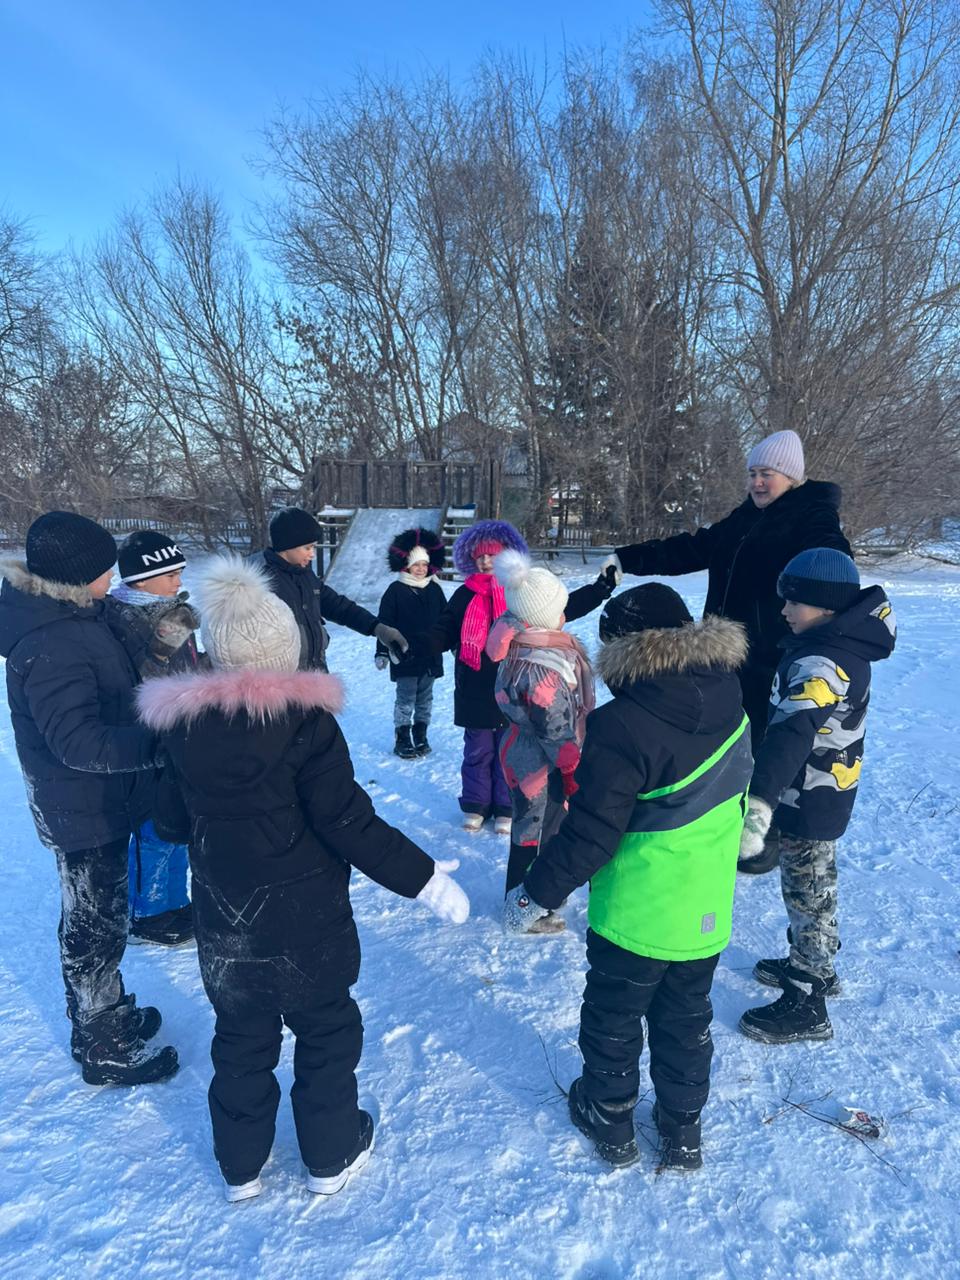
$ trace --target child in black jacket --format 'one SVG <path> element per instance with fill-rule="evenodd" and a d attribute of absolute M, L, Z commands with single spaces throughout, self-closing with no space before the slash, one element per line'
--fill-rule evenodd
<path fill-rule="evenodd" d="M 358 1107 L 355 1072 L 363 1040 L 360 1012 L 349 991 L 359 974 L 360 950 L 348 892 L 351 864 L 401 896 L 420 899 L 443 919 L 462 924 L 470 910 L 467 898 L 447 873 L 457 862 L 436 863 L 406 837 L 377 817 L 366 793 L 356 784 L 348 751 L 334 716 L 343 698 L 339 681 L 326 673 L 299 671 L 300 633 L 291 610 L 272 594 L 262 569 L 247 561 L 213 560 L 198 585 L 204 646 L 214 669 L 149 681 L 140 688 L 140 717 L 159 734 L 171 765 L 163 773 L 154 819 L 163 835 L 189 840 L 195 925 L 202 982 L 216 1014 L 209 1099 L 215 1150 L 231 1203 L 260 1194 L 260 1172 L 272 1148 L 280 1090 L 273 1073 L 279 1059 L 284 1022 L 296 1036 L 292 1106 L 309 1191 L 330 1195 L 367 1162 L 373 1143 L 373 1119 Z"/>
<path fill-rule="evenodd" d="M 429 630 L 436 622 L 446 605 L 446 598 L 436 578 L 443 568 L 445 548 L 438 534 L 432 530 L 414 528 L 403 531 L 394 539 L 387 553 L 389 567 L 398 576 L 382 595 L 377 620 L 408 637 Z M 434 680 L 443 676 L 442 655 L 423 652 L 416 654 L 408 650 L 399 660 L 390 664 L 391 679 L 396 685 L 394 720 L 396 739 L 394 752 L 404 759 L 423 757 L 431 751 L 426 732 L 431 718 Z M 378 639 L 375 663 L 381 671 L 389 664 L 389 651 Z"/>
<path fill-rule="evenodd" d="M 832 548 L 813 548 L 790 559 L 777 582 L 785 618 L 793 634 L 780 643 L 785 652 L 774 679 L 767 732 L 756 753 L 740 861 L 763 856 L 764 838 L 774 819 L 781 832 L 780 857 L 781 886 L 789 920 L 789 957 L 759 960 L 753 974 L 761 981 L 784 989 L 774 1004 L 746 1011 L 739 1022 L 742 1032 L 766 1043 L 785 1043 L 803 1039 L 825 1040 L 834 1035 L 824 1000 L 840 989 L 833 962 L 838 949 L 836 839 L 845 831 L 854 806 L 861 769 L 872 662 L 887 658 L 893 651 L 896 633 L 894 612 L 879 585 L 860 590 L 858 572 L 851 558 Z"/>

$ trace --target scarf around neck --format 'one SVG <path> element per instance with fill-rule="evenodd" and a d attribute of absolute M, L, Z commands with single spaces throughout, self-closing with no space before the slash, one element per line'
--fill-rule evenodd
<path fill-rule="evenodd" d="M 493 574 L 475 573 L 466 579 L 464 584 L 473 594 L 465 612 L 461 629 L 459 659 L 474 671 L 480 670 L 482 656 L 491 624 L 507 610 L 503 588 Z"/>
<path fill-rule="evenodd" d="M 178 596 L 161 596 L 139 589 L 134 585 L 122 581 L 109 592 L 112 596 L 124 603 L 142 606 L 172 605 L 177 602 Z"/>
<path fill-rule="evenodd" d="M 587 715 L 595 708 L 595 689 L 592 670 L 587 653 L 579 640 L 565 631 L 540 628 L 528 628 L 517 633 L 510 647 L 509 657 L 516 661 L 542 665 L 554 670 L 575 687 L 577 711 L 576 741 L 582 744 L 585 734 Z M 549 650 L 561 651 L 550 655 Z"/>
<path fill-rule="evenodd" d="M 417 578 L 413 576 L 405 571 L 400 571 L 397 576 L 399 581 L 403 584 L 418 589 L 422 589 L 428 586 L 433 580 L 433 575 L 429 574 L 423 578 Z"/>

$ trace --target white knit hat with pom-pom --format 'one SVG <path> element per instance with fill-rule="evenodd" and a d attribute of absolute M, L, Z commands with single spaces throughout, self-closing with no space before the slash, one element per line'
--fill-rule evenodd
<path fill-rule="evenodd" d="M 195 582 L 197 600 L 201 614 L 200 634 L 203 646 L 215 667 L 221 669 L 254 668 L 295 672 L 299 664 L 301 641 L 298 625 L 290 608 L 271 592 L 267 574 L 255 563 L 233 556 L 213 557 L 203 565 Z"/>
<path fill-rule="evenodd" d="M 549 569 L 532 566 L 528 556 L 513 550 L 505 550 L 494 559 L 494 574 L 503 587 L 508 610 L 521 621 L 534 628 L 558 629 L 568 600 L 568 592 L 562 582 Z"/>

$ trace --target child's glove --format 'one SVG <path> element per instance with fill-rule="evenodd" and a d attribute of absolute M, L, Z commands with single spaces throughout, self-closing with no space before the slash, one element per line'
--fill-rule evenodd
<path fill-rule="evenodd" d="M 151 646 L 151 655 L 164 662 L 178 651 L 200 625 L 200 618 L 196 611 L 184 601 L 178 601 L 167 611 L 162 614 L 156 623 Z"/>
<path fill-rule="evenodd" d="M 750 796 L 740 843 L 740 858 L 750 858 L 760 856 L 764 849 L 764 842 L 772 822 L 773 812 L 770 805 L 759 797 Z"/>
<path fill-rule="evenodd" d="M 468 897 L 448 873 L 459 868 L 459 858 L 445 861 L 435 861 L 433 874 L 416 898 L 421 901 L 443 921 L 458 924 L 464 923 L 469 916 L 470 905 Z"/>
<path fill-rule="evenodd" d="M 540 919 L 548 914 L 548 909 L 541 906 L 530 897 L 522 883 L 506 894 L 503 910 L 503 929 L 509 935 L 520 936 L 526 933 Z"/>
<path fill-rule="evenodd" d="M 375 665 L 377 669 L 381 671 L 387 668 L 389 661 L 386 655 L 378 653 L 375 657 Z"/>
<path fill-rule="evenodd" d="M 622 566 L 616 553 L 613 553 L 602 562 L 600 569 L 601 575 L 609 577 L 609 570 L 613 570 L 613 577 L 614 587 L 619 586 L 622 580 L 623 574 Z"/>
<path fill-rule="evenodd" d="M 384 623 L 377 623 L 373 633 L 383 646 L 387 649 L 390 661 L 394 663 L 400 663 L 402 656 L 409 650 L 409 643 L 400 631 Z"/>
<path fill-rule="evenodd" d="M 578 789 L 578 785 L 575 780 L 573 773 L 561 773 L 564 797 L 570 798 Z"/>

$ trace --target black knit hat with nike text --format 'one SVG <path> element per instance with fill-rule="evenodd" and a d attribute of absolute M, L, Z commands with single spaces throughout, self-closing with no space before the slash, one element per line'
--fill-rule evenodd
<path fill-rule="evenodd" d="M 120 576 L 125 583 L 134 583 L 180 570 L 185 567 L 186 559 L 176 543 L 167 535 L 157 531 L 144 529 L 134 532 L 126 538 L 119 548 L 118 565 Z"/>

